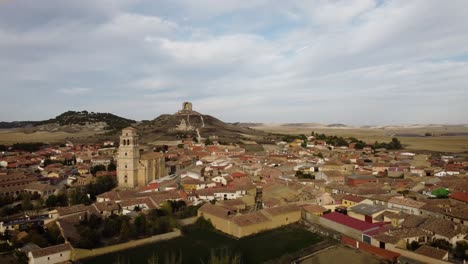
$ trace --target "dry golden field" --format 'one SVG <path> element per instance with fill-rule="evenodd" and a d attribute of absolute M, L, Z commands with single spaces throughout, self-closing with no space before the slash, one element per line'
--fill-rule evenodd
<path fill-rule="evenodd" d="M 72 133 L 64 132 L 52 132 L 40 131 L 29 133 L 22 132 L 11 130 L 0 130 L 0 144 L 11 144 L 16 143 L 35 142 L 54 143 L 59 142 L 63 142 L 67 140 L 80 138 L 82 139 L 96 134 L 96 132 L 89 131 L 89 132 Z"/>
<path fill-rule="evenodd" d="M 366 142 L 371 143 L 376 141 L 385 142 L 390 141 L 392 137 L 398 134 L 419 134 L 430 133 L 436 136 L 423 137 L 397 136 L 407 150 L 424 150 L 442 152 L 468 152 L 468 135 L 458 136 L 439 136 L 445 133 L 468 133 L 468 126 L 464 125 L 442 126 L 431 125 L 427 126 L 391 126 L 370 128 L 362 127 L 348 127 L 338 128 L 315 125 L 316 124 L 302 124 L 298 125 L 292 124 L 262 124 L 252 127 L 258 130 L 275 133 L 294 134 L 304 134 L 309 135 L 312 131 L 329 135 L 334 135 L 346 137 L 355 137 Z"/>

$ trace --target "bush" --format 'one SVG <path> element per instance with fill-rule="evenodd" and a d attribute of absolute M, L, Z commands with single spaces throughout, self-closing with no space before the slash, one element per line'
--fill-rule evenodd
<path fill-rule="evenodd" d="M 418 249 L 418 248 L 422 246 L 416 241 L 414 241 L 410 243 L 407 243 L 407 246 L 406 246 L 408 250 L 414 251 Z"/>
<path fill-rule="evenodd" d="M 453 250 L 452 249 L 452 245 L 447 241 L 443 239 L 437 239 L 430 243 L 431 246 L 442 249 L 449 251 Z"/>
<path fill-rule="evenodd" d="M 206 219 L 202 216 L 198 218 L 193 225 L 193 227 L 195 227 L 201 229 L 213 230 L 215 228 L 209 219 Z"/>
<path fill-rule="evenodd" d="M 464 241 L 458 241 L 456 245 L 455 252 L 455 256 L 460 259 L 467 260 L 468 260 L 468 256 L 467 252 L 468 248 L 468 242 Z"/>

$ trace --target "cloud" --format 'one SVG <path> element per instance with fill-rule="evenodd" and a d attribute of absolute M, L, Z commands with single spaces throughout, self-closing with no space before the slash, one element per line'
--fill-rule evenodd
<path fill-rule="evenodd" d="M 74 88 L 66 88 L 58 90 L 61 93 L 67 95 L 81 95 L 86 94 L 90 92 L 90 89 L 86 88 L 80 88 L 76 87 Z"/>
<path fill-rule="evenodd" d="M 193 101 L 195 109 L 229 121 L 312 122 L 359 124 L 418 123 L 467 123 L 466 110 L 468 75 L 468 36 L 466 32 L 468 2 L 464 1 L 441 2 L 436 0 L 424 1 L 382 0 L 344 1 L 216 1 L 212 0 L 194 1 L 134 1 L 126 0 L 82 1 L 78 4 L 72 1 L 45 0 L 40 3 L 19 0 L 0 3 L 0 78 L 2 97 L 8 98 L 0 109 L 0 120 L 44 119 L 70 109 L 111 112 L 135 119 L 152 119 L 160 114 L 176 112 L 182 101 Z"/>

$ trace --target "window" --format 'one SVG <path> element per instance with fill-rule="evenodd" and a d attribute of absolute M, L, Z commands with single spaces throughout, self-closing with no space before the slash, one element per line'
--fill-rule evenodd
<path fill-rule="evenodd" d="M 50 257 L 48 257 L 48 260 L 50 260 Z"/>
<path fill-rule="evenodd" d="M 124 155 L 127 156 L 127 155 L 126 151 Z"/>
<path fill-rule="evenodd" d="M 125 165 L 125 168 L 127 168 L 127 165 Z"/>

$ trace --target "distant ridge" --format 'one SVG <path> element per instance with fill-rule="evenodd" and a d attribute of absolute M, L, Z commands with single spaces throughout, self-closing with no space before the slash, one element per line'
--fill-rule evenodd
<path fill-rule="evenodd" d="M 326 126 L 329 127 L 338 128 L 341 127 L 347 127 L 347 125 L 341 124 L 330 124 Z"/>
<path fill-rule="evenodd" d="M 0 122 L 0 128 L 4 129 L 15 128 L 37 128 L 41 130 L 51 130 L 47 127 L 53 128 L 55 130 L 61 130 L 61 127 L 65 128 L 68 126 L 83 126 L 83 127 L 95 124 L 101 124 L 103 130 L 118 130 L 136 123 L 134 120 L 128 119 L 109 113 L 89 112 L 85 110 L 83 111 L 68 111 L 48 120 L 38 121 L 22 121 L 4 122 Z"/>

